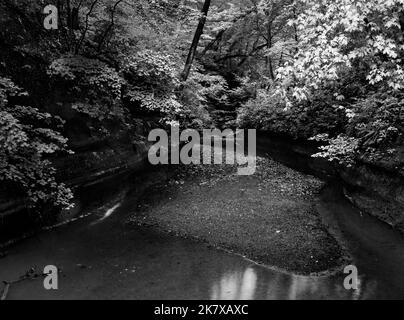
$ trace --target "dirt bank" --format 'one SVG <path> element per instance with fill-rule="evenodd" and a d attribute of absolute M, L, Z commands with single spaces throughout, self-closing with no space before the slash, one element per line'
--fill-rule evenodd
<path fill-rule="evenodd" d="M 176 173 L 166 182 L 160 184 L 147 191 L 139 206 L 135 208 L 130 220 L 133 224 L 149 226 L 185 237 L 192 237 L 208 243 L 216 247 L 221 247 L 244 255 L 257 261 L 273 266 L 303 274 L 325 271 L 338 266 L 342 263 L 344 254 L 343 250 L 322 224 L 315 207 L 317 195 L 323 184 L 320 180 L 297 172 L 269 159 L 259 158 L 257 172 L 252 176 L 237 176 L 235 167 L 218 165 L 210 166 L 187 166 L 179 167 Z"/>

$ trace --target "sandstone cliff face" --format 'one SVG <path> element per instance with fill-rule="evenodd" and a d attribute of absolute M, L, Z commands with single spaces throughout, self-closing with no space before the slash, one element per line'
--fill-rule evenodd
<path fill-rule="evenodd" d="M 357 188 L 347 188 L 346 193 L 347 197 L 359 208 L 368 213 L 375 216 L 388 224 L 404 233 L 404 177 L 397 172 L 388 171 L 384 168 L 380 167 L 371 166 L 367 164 L 362 164 L 352 168 L 341 168 L 339 171 L 341 177 L 347 184 Z"/>
<path fill-rule="evenodd" d="M 68 186 L 72 187 L 94 183 L 101 180 L 106 177 L 135 169 L 143 165 L 147 158 L 147 146 L 145 141 L 137 140 L 132 140 L 130 136 L 126 132 L 111 136 L 104 139 L 96 140 L 80 147 L 80 150 L 75 152 L 75 154 L 56 159 L 54 162 L 58 170 L 59 179 L 64 181 Z"/>

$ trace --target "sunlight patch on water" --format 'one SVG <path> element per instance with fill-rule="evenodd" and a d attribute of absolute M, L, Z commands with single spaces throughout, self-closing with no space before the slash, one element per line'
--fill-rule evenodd
<path fill-rule="evenodd" d="M 101 220 L 101 221 L 106 219 L 112 215 L 116 209 L 120 207 L 121 205 L 121 203 L 119 203 L 117 204 L 111 208 L 107 210 L 105 214 Z"/>
<path fill-rule="evenodd" d="M 226 273 L 221 279 L 218 283 L 214 284 L 211 290 L 211 299 L 216 300 L 249 300 L 254 299 L 255 292 L 257 283 L 257 277 L 256 273 L 254 269 L 250 267 L 243 272 L 236 272 Z"/>
<path fill-rule="evenodd" d="M 99 219 L 93 223 L 91 224 L 93 225 L 101 222 L 105 220 L 111 216 L 122 204 L 120 201 L 119 203 L 118 203 L 106 211 L 102 218 Z"/>

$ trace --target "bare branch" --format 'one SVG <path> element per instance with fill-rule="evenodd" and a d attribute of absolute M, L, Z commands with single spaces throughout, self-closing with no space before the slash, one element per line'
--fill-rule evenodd
<path fill-rule="evenodd" d="M 85 28 L 82 34 L 81 38 L 76 47 L 75 52 L 77 55 L 79 51 L 82 44 L 84 40 L 89 27 L 89 17 L 93 11 L 94 8 L 98 1 L 99 0 L 94 0 L 91 5 L 89 12 L 86 15 L 86 19 Z"/>
<path fill-rule="evenodd" d="M 104 33 L 99 43 L 97 50 L 99 52 L 101 51 L 103 44 L 109 33 L 112 29 L 114 25 L 115 21 L 114 22 L 114 17 L 117 7 L 123 0 L 118 0 L 114 5 L 112 10 L 111 17 L 111 21 Z"/>

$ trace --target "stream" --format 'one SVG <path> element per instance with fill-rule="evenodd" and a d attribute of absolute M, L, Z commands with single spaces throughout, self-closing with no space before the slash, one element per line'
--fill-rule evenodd
<path fill-rule="evenodd" d="M 101 190 L 93 188 L 91 192 L 85 192 L 87 199 L 97 198 L 100 204 L 95 206 L 79 205 L 76 214 L 85 215 L 77 220 L 49 231 L 45 231 L 10 246 L 6 256 L 0 259 L 0 281 L 12 281 L 25 274 L 28 269 L 41 270 L 47 265 L 56 265 L 60 272 L 58 290 L 44 290 L 42 277 L 12 284 L 6 299 L 203 299 L 400 299 L 404 299 L 404 237 L 383 223 L 355 209 L 344 196 L 340 185 L 331 179 L 321 193 L 318 209 L 325 223 L 329 225 L 340 242 L 348 249 L 359 272 L 359 290 L 349 291 L 343 287 L 344 274 L 340 272 L 332 275 L 320 276 L 301 276 L 279 271 L 274 268 L 257 264 L 241 256 L 210 247 L 206 244 L 160 233 L 151 229 L 127 224 L 127 219 L 135 206 L 139 205 L 139 194 L 144 191 L 143 182 L 162 179 L 164 174 L 160 169 L 127 178 L 125 183 L 121 181 L 117 186 L 112 183 Z"/>

